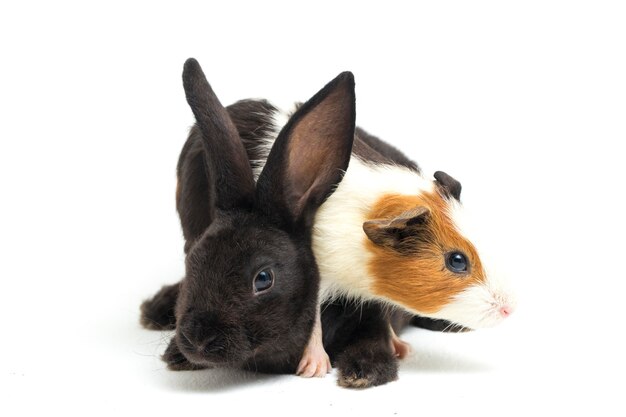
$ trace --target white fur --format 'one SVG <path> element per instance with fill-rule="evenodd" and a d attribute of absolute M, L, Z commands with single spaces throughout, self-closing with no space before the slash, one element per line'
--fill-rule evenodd
<path fill-rule="evenodd" d="M 277 110 L 271 114 L 272 122 L 272 128 L 266 137 L 259 140 L 256 151 L 259 152 L 260 159 L 256 160 L 252 160 L 254 180 L 257 181 L 264 167 L 274 142 L 281 130 L 287 123 L 292 112 L 286 112 L 279 109 L 275 106 Z"/>
<path fill-rule="evenodd" d="M 498 301 L 498 296 L 485 285 L 473 285 L 454 297 L 453 301 L 449 303 L 439 311 L 431 315 L 433 317 L 447 320 L 472 329 L 491 327 L 501 322 L 504 318 L 500 312 L 501 305 Z"/>
<path fill-rule="evenodd" d="M 478 285 L 474 285 L 457 295 L 452 302 L 434 315 L 438 318 L 446 319 L 471 328 L 492 327 L 504 319 L 500 311 L 504 306 L 511 312 L 516 308 L 516 301 L 505 275 L 496 269 L 497 263 L 495 259 L 491 259 L 491 255 L 497 252 L 494 247 L 489 251 L 489 245 L 497 243 L 487 237 L 485 233 L 485 227 L 480 227 L 474 223 L 471 215 L 458 201 L 451 201 L 448 207 L 448 212 L 460 234 L 473 244 L 480 258 L 485 274 L 485 282 Z"/>

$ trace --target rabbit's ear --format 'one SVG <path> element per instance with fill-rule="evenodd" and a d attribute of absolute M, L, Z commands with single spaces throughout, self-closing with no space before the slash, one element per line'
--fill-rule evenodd
<path fill-rule="evenodd" d="M 202 139 L 206 160 L 206 169 L 208 178 L 211 220 L 213 217 L 214 206 L 226 210 L 238 207 L 249 207 L 253 204 L 255 186 L 252 171 L 243 145 L 235 126 L 209 84 L 198 62 L 191 57 L 185 63 L 183 73 L 183 83 L 187 100 L 193 112 L 202 135 Z"/>
<path fill-rule="evenodd" d="M 266 164 L 257 182 L 257 198 L 261 207 L 267 214 L 280 216 L 283 220 L 295 226 L 311 227 L 316 210 L 334 190 L 334 186 L 339 183 L 349 163 L 355 131 L 355 101 L 354 78 L 351 72 L 343 72 L 307 102 L 299 108 L 279 134 L 268 157 Z"/>

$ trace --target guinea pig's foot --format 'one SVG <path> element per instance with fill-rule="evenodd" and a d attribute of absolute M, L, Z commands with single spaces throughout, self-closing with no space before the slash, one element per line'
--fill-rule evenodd
<path fill-rule="evenodd" d="M 396 334 L 392 332 L 391 345 L 392 351 L 395 356 L 400 359 L 405 359 L 411 351 L 410 344 L 400 339 Z"/>
<path fill-rule="evenodd" d="M 140 308 L 140 323 L 144 328 L 152 330 L 171 330 L 175 328 L 175 320 L 174 309 L 179 290 L 179 284 L 175 284 L 162 287 L 160 291 L 155 294 L 152 298 L 143 302 Z"/>
<path fill-rule="evenodd" d="M 166 350 L 162 356 L 162 360 L 166 362 L 168 369 L 175 371 L 180 371 L 197 370 L 206 369 L 209 367 L 191 363 L 187 359 L 180 351 L 176 343 L 174 338 L 172 338 L 169 345 Z"/>
<path fill-rule="evenodd" d="M 378 344 L 374 346 L 370 343 L 365 342 L 355 346 L 351 346 L 338 357 L 337 366 L 339 370 L 338 385 L 347 388 L 356 388 L 361 389 L 384 384 L 398 379 L 398 363 L 395 355 L 390 352 L 388 348 L 383 348 Z"/>

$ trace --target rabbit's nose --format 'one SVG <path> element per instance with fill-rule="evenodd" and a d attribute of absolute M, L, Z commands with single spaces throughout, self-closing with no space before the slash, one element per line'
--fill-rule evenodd
<path fill-rule="evenodd" d="M 217 344 L 216 342 L 218 337 L 216 333 L 208 334 L 194 334 L 188 330 L 181 330 L 181 337 L 186 345 L 187 344 L 199 353 L 207 351 L 213 351 Z"/>
<path fill-rule="evenodd" d="M 190 346 L 194 346 L 193 338 L 192 338 L 190 333 L 188 331 L 182 330 L 180 332 L 180 338 L 183 343 Z"/>

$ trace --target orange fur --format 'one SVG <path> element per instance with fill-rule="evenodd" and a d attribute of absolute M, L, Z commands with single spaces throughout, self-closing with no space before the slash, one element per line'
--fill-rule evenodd
<path fill-rule="evenodd" d="M 470 242 L 459 234 L 448 214 L 446 201 L 437 191 L 416 196 L 392 194 L 381 196 L 368 215 L 368 220 L 383 219 L 391 220 L 402 213 L 420 206 L 427 207 L 431 212 L 424 226 L 426 239 L 415 243 L 416 253 L 402 253 L 389 246 L 378 246 L 366 237 L 366 249 L 374 254 L 368 268 L 373 280 L 372 292 L 402 305 L 414 311 L 425 313 L 435 313 L 451 301 L 453 297 L 471 285 L 484 282 L 485 274 L 476 250 Z M 467 255 L 470 265 L 467 274 L 461 275 L 449 271 L 445 265 L 445 254 L 454 250 L 460 250 Z"/>

